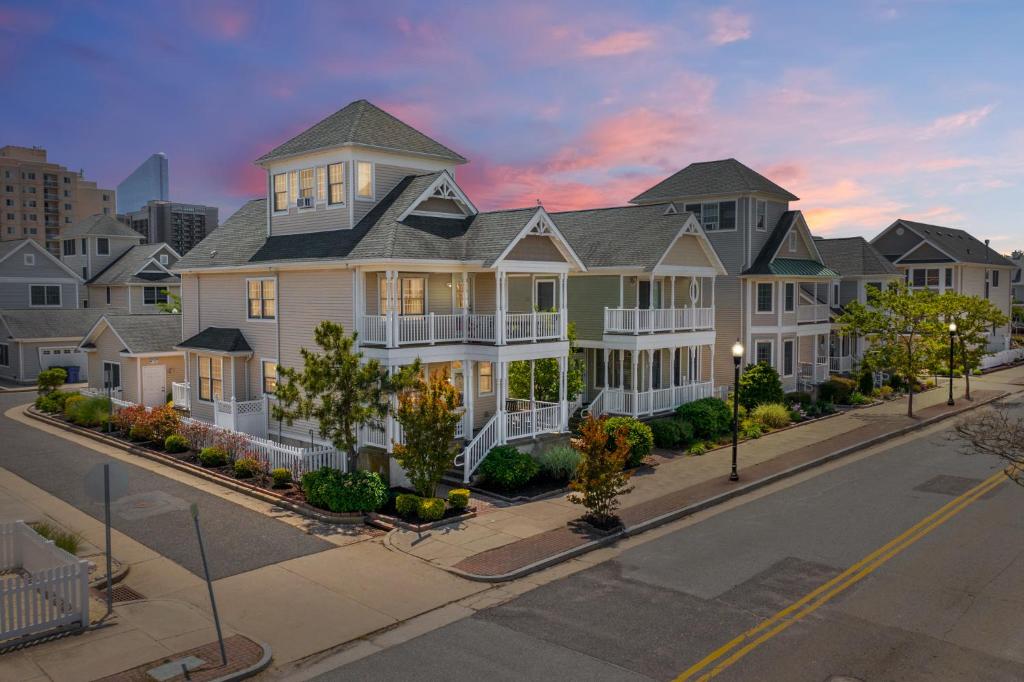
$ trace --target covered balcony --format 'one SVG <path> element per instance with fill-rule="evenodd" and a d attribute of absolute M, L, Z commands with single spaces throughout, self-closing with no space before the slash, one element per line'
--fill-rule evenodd
<path fill-rule="evenodd" d="M 647 334 L 713 330 L 715 326 L 714 277 L 674 276 L 648 277 L 620 277 L 620 307 L 604 307 L 604 334 Z"/>

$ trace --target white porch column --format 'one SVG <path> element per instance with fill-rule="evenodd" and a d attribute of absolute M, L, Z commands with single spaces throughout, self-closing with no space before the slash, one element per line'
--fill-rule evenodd
<path fill-rule="evenodd" d="M 496 275 L 496 300 L 495 323 L 495 341 L 497 345 L 503 345 L 505 342 L 505 330 L 506 332 L 505 318 L 507 303 L 507 274 L 500 270 Z"/>
<path fill-rule="evenodd" d="M 507 362 L 497 362 L 496 380 L 497 384 L 496 388 L 497 412 L 499 419 L 498 429 L 499 433 L 499 442 L 502 443 L 506 442 L 506 418 L 507 378 Z"/>
<path fill-rule="evenodd" d="M 386 289 L 387 318 L 386 319 L 388 339 L 388 347 L 394 348 L 398 346 L 400 338 L 398 330 L 398 272 L 393 270 L 387 270 L 385 279 Z"/>
<path fill-rule="evenodd" d="M 462 275 L 462 306 L 461 310 L 462 318 L 462 339 L 465 343 L 468 339 L 468 330 L 469 326 L 468 322 L 469 306 L 469 273 L 463 270 Z"/>
<path fill-rule="evenodd" d="M 564 272 L 560 274 L 559 283 L 560 288 L 559 290 L 560 334 L 561 341 L 567 340 L 567 290 L 568 274 Z"/>
<path fill-rule="evenodd" d="M 676 323 L 675 304 L 676 282 L 676 276 L 672 275 L 670 278 L 670 309 L 672 310 L 671 317 L 671 328 L 674 333 L 677 327 Z"/>
<path fill-rule="evenodd" d="M 568 431 L 569 409 L 568 411 L 569 404 L 567 380 L 567 374 L 569 358 L 567 356 L 559 358 L 559 389 L 560 431 Z"/>
<path fill-rule="evenodd" d="M 476 361 L 468 360 L 464 362 L 464 390 L 463 401 L 465 409 L 465 417 L 464 436 L 466 441 L 471 441 L 473 437 L 475 419 L 474 414 L 474 407 L 476 395 L 475 384 Z"/>
<path fill-rule="evenodd" d="M 639 411 L 638 371 L 638 353 L 635 351 L 631 351 L 631 389 L 633 393 L 633 405 L 632 416 L 638 416 Z"/>
<path fill-rule="evenodd" d="M 530 388 L 529 395 L 531 418 L 531 434 L 534 438 L 537 434 L 536 413 L 535 390 L 535 359 L 530 359 Z"/>
<path fill-rule="evenodd" d="M 600 350 L 603 354 L 603 376 L 601 377 L 602 383 L 601 388 L 609 388 L 610 382 L 609 383 L 610 369 L 609 365 L 610 355 L 610 351 L 607 347 Z"/>

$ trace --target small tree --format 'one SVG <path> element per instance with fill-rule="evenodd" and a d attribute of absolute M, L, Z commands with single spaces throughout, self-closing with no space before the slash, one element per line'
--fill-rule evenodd
<path fill-rule="evenodd" d="M 55 367 L 42 371 L 37 376 L 37 381 L 38 393 L 41 395 L 48 395 L 61 387 L 67 381 L 67 371 L 59 367 Z"/>
<path fill-rule="evenodd" d="M 161 292 L 167 296 L 167 301 L 163 303 L 157 303 L 156 306 L 159 311 L 163 313 L 174 314 L 182 313 L 182 305 L 180 295 L 174 293 L 169 290 L 164 290 Z"/>
<path fill-rule="evenodd" d="M 624 470 L 630 449 L 628 429 L 623 425 L 614 433 L 614 446 L 609 450 L 608 443 L 613 436 L 606 432 L 604 420 L 589 416 L 582 425 L 580 438 L 572 440 L 572 446 L 581 453 L 576 479 L 569 484 L 575 492 L 568 498 L 571 503 L 583 505 L 588 511 L 585 519 L 599 528 L 609 528 L 619 523 L 615 511 L 619 505 L 618 496 L 632 492 L 632 486 L 626 486 L 632 473 Z"/>
<path fill-rule="evenodd" d="M 373 419 L 383 419 L 389 411 L 390 396 L 410 383 L 419 372 L 418 362 L 392 377 L 376 360 L 363 361 L 362 353 L 353 350 L 357 334 L 347 335 L 341 325 L 325 320 L 318 324 L 314 331 L 314 341 L 323 350 L 319 352 L 302 348 L 300 352 L 304 363 L 302 370 L 278 366 L 279 381 L 275 393 L 278 403 L 272 406 L 272 418 L 283 420 L 290 426 L 298 419 L 314 420 L 318 423 L 320 435 L 329 439 L 335 447 L 349 453 L 350 460 L 354 458 L 359 426 Z"/>
<path fill-rule="evenodd" d="M 910 290 L 904 282 L 897 282 L 880 291 L 872 287 L 868 289 L 868 301 L 866 305 L 855 301 L 848 304 L 837 322 L 844 333 L 866 337 L 872 343 L 867 353 L 869 366 L 893 368 L 908 379 L 909 387 L 907 415 L 913 418 L 913 396 L 918 374 L 931 364 L 934 340 L 942 333 L 943 327 L 936 302 L 937 294 L 929 290 Z"/>
<path fill-rule="evenodd" d="M 761 404 L 772 403 L 782 403 L 785 395 L 778 372 L 767 362 L 748 365 L 740 376 L 739 387 L 739 400 L 741 405 L 749 410 Z"/>
<path fill-rule="evenodd" d="M 1024 418 L 1011 416 L 1005 407 L 983 409 L 975 412 L 960 421 L 955 427 L 957 435 L 972 446 L 967 451 L 971 453 L 980 452 L 999 457 L 1005 464 L 1004 471 L 1009 478 L 1019 485 L 1024 486 Z"/>
<path fill-rule="evenodd" d="M 980 368 L 981 360 L 987 350 L 988 334 L 991 329 L 1008 324 L 1008 317 L 990 301 L 977 296 L 961 294 L 953 291 L 948 291 L 937 298 L 936 304 L 940 314 L 948 327 L 948 323 L 952 321 L 956 323 L 957 329 L 954 339 L 956 350 L 955 366 L 957 359 L 965 377 L 965 397 L 970 401 L 970 374 Z M 937 364 L 948 364 L 948 337 L 937 340 L 934 348 Z"/>
<path fill-rule="evenodd" d="M 456 429 L 461 416 L 456 410 L 458 403 L 458 392 L 441 372 L 436 372 L 426 381 L 419 379 L 409 388 L 399 393 L 399 405 L 395 417 L 404 429 L 404 444 L 398 443 L 394 444 L 394 456 L 405 471 L 417 493 L 424 497 L 435 497 L 437 487 L 446 470 L 450 468 L 458 451 L 453 446 Z"/>
<path fill-rule="evenodd" d="M 554 358 L 545 358 L 534 361 L 534 399 L 548 402 L 557 402 L 559 398 L 559 377 L 558 360 Z M 567 400 L 571 401 L 583 392 L 584 385 L 584 361 L 576 345 L 577 336 L 574 323 L 569 323 L 567 334 L 569 342 L 567 378 Z M 530 361 L 515 361 L 509 364 L 509 395 L 516 398 L 528 399 L 530 395 Z"/>

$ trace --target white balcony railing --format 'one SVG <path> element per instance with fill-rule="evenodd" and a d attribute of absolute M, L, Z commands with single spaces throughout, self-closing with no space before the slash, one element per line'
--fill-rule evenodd
<path fill-rule="evenodd" d="M 517 410 L 505 412 L 505 439 L 510 440 L 532 437 L 545 433 L 554 433 L 561 430 L 561 404 L 534 400 L 532 407 L 529 401 L 510 401 Z"/>
<path fill-rule="evenodd" d="M 829 368 L 831 373 L 849 373 L 852 369 L 852 357 L 848 356 L 837 357 L 833 356 L 829 358 Z"/>
<path fill-rule="evenodd" d="M 604 333 L 616 333 L 631 334 L 709 330 L 714 329 L 715 308 L 711 307 L 689 307 L 687 308 L 656 308 L 652 309 L 630 308 L 605 308 L 604 325 Z"/>
<path fill-rule="evenodd" d="M 269 412 L 268 400 L 265 396 L 256 400 L 244 401 L 239 401 L 233 398 L 229 400 L 215 399 L 215 426 L 234 431 L 242 432 L 262 438 L 267 437 L 267 419 Z"/>
<path fill-rule="evenodd" d="M 503 338 L 505 342 L 516 342 L 558 339 L 563 337 L 562 312 L 534 312 L 528 313 L 482 314 L 449 314 L 403 315 L 390 318 L 385 315 L 363 315 L 359 323 L 360 339 L 365 345 L 431 345 L 439 343 L 476 342 L 493 343 L 498 342 L 497 331 L 504 331 Z M 388 319 L 395 320 L 393 328 Z"/>
<path fill-rule="evenodd" d="M 592 414 L 598 415 L 603 413 L 636 416 L 642 416 L 674 410 L 681 405 L 714 395 L 713 382 L 691 382 L 679 386 L 635 392 L 627 389 L 615 388 L 605 388 L 600 395 L 600 407 L 594 412 L 593 402 L 590 409 Z"/>
<path fill-rule="evenodd" d="M 172 399 L 174 407 L 186 410 L 190 410 L 190 386 L 189 382 L 172 382 Z"/>
<path fill-rule="evenodd" d="M 798 323 L 807 323 L 828 322 L 830 318 L 830 310 L 828 304 L 800 304 L 797 309 L 797 319 Z"/>
<path fill-rule="evenodd" d="M 508 313 L 504 315 L 505 321 L 505 331 L 504 338 L 507 342 L 530 341 L 556 339 L 561 337 L 561 312 L 533 312 L 531 313 Z"/>

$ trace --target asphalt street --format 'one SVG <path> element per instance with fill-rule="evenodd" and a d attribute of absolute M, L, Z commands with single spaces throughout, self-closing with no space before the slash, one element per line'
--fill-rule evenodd
<path fill-rule="evenodd" d="M 690 670 L 690 680 L 713 672 L 718 680 L 1024 680 L 1024 489 L 1004 480 L 978 492 L 977 499 L 959 497 L 999 472 L 996 459 L 967 455 L 948 432 L 934 432 L 839 467 L 625 551 L 616 558 L 534 590 L 518 598 L 320 676 L 318 680 L 491 680 L 536 679 L 595 680 L 674 679 Z M 836 577 L 840 589 L 819 591 L 814 599 L 831 594 L 811 611 L 793 610 L 775 615 Z M 843 573 L 871 555 L 885 560 L 857 567 L 858 573 Z M 883 554 L 871 553 L 913 528 Z M 762 629 L 737 642 L 735 638 L 758 626 Z"/>
<path fill-rule="evenodd" d="M 333 545 L 286 524 L 176 481 L 109 457 L 61 438 L 0 416 L 0 466 L 25 479 L 97 519 L 103 519 L 103 505 L 94 501 L 86 492 L 85 475 L 99 463 L 115 463 L 127 473 L 127 488 L 123 497 L 113 505 L 112 520 L 113 527 L 202 577 L 202 565 L 189 508 L 192 503 L 197 503 L 212 578 L 217 579 L 249 571 L 263 566 L 329 549 Z M 35 399 L 33 393 L 0 394 L 0 415 L 12 407 Z"/>

